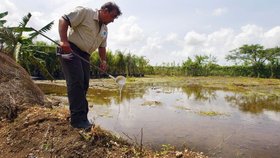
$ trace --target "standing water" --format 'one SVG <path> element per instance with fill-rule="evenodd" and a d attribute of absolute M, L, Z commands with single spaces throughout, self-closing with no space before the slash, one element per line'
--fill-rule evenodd
<path fill-rule="evenodd" d="M 206 88 L 202 88 L 198 86 L 187 86 L 178 84 L 164 83 L 143 83 L 128 85 L 123 89 L 126 80 L 115 80 L 121 93 L 121 100 L 114 89 L 99 89 L 93 88 L 89 89 L 88 96 L 89 105 L 92 107 L 89 116 L 95 118 L 95 123 L 106 129 L 110 130 L 120 135 L 124 138 L 128 136 L 140 140 L 141 128 L 144 128 L 143 139 L 143 144 L 151 147 L 155 149 L 160 149 L 162 144 L 169 144 L 177 147 L 178 149 L 187 147 L 196 151 L 201 151 L 212 157 L 254 157 L 267 158 L 279 157 L 280 153 L 280 101 L 279 96 L 254 95 L 250 95 L 232 91 L 226 91 Z M 53 92 L 58 86 L 50 88 Z M 57 94 L 62 95 L 66 97 L 66 94 Z"/>
<path fill-rule="evenodd" d="M 196 87 L 191 87 L 176 85 L 171 85 L 167 83 L 159 84 L 142 84 L 130 86 L 126 84 L 126 88 L 122 91 L 123 98 L 120 100 L 115 97 L 116 94 L 109 91 L 102 91 L 103 95 L 97 96 L 92 96 L 92 109 L 89 115 L 95 118 L 95 122 L 105 128 L 117 133 L 125 138 L 128 136 L 140 140 L 140 132 L 142 127 L 145 132 L 143 141 L 144 145 L 149 146 L 155 149 L 160 149 L 162 144 L 170 144 L 180 148 L 187 147 L 197 151 L 201 151 L 212 157 L 278 157 L 280 153 L 280 100 L 276 98 L 275 99 L 264 96 L 246 96 L 240 93 L 218 90 L 207 89 Z M 94 101 L 103 96 L 107 98 L 104 104 Z"/>

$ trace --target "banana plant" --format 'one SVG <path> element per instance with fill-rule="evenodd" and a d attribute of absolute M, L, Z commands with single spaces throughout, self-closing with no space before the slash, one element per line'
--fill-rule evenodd
<path fill-rule="evenodd" d="M 48 79 L 53 80 L 53 78 L 46 68 L 46 64 L 44 60 L 44 58 L 39 58 L 34 54 L 42 53 L 37 51 L 36 52 L 36 47 L 34 47 L 33 43 L 33 39 L 34 39 L 40 34 L 38 33 L 43 33 L 50 30 L 53 25 L 53 21 L 49 23 L 42 28 L 37 31 L 30 27 L 26 27 L 32 15 L 29 12 L 27 15 L 22 18 L 22 20 L 17 27 L 4 27 L 4 25 L 5 21 L 0 21 L 0 27 L 1 25 L 0 34 L 0 42 L 2 42 L 3 50 L 3 52 L 7 54 L 12 57 L 15 61 L 19 63 L 31 74 L 31 67 L 35 67 L 39 69 L 43 76 Z M 0 18 L 5 16 L 9 13 L 5 12 L 0 14 Z M 30 33 L 26 35 L 22 35 L 25 33 Z"/>
<path fill-rule="evenodd" d="M 4 26 L 4 25 L 7 21 L 3 19 L 2 18 L 8 15 L 8 12 L 2 12 L 4 13 L 0 13 L 0 28 Z"/>

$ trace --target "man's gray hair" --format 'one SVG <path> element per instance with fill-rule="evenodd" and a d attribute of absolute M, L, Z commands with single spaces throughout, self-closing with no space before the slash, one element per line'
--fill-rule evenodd
<path fill-rule="evenodd" d="M 110 12 L 114 10 L 116 11 L 117 15 L 117 17 L 121 15 L 122 13 L 120 9 L 117 5 L 118 4 L 116 4 L 113 2 L 108 2 L 101 6 L 101 9 L 106 9 Z"/>

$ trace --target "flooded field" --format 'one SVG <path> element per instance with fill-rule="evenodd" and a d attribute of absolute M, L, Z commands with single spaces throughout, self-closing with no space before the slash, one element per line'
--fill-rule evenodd
<path fill-rule="evenodd" d="M 140 83 L 136 82 L 127 84 L 120 95 L 118 88 L 113 85 L 107 84 L 98 84 L 92 83 L 88 95 L 89 104 L 91 108 L 89 117 L 102 127 L 118 134 L 134 143 L 140 143 L 141 129 L 143 129 L 143 144 L 151 147 L 155 149 L 160 149 L 163 144 L 169 144 L 178 148 L 188 147 L 194 150 L 203 152 L 211 157 L 279 157 L 280 153 L 280 99 L 278 95 L 273 93 L 254 93 L 230 88 L 206 87 L 199 84 L 189 84 L 189 82 L 159 82 L 155 83 L 147 82 Z M 65 100 L 65 87 L 61 86 L 45 86 L 40 86 L 47 94 L 59 96 Z"/>

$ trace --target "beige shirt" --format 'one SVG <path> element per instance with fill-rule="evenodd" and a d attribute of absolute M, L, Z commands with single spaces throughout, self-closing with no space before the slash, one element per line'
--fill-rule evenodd
<path fill-rule="evenodd" d="M 107 37 L 108 31 L 107 26 L 103 24 L 100 27 L 99 23 L 98 14 L 98 10 L 94 11 L 92 9 L 88 8 L 81 7 L 77 7 L 74 11 L 69 13 L 64 16 L 65 17 L 69 20 L 71 27 L 68 38 L 68 40 L 76 45 L 82 50 L 86 52 L 91 53 L 95 51 L 98 47 L 106 47 L 107 43 Z"/>

